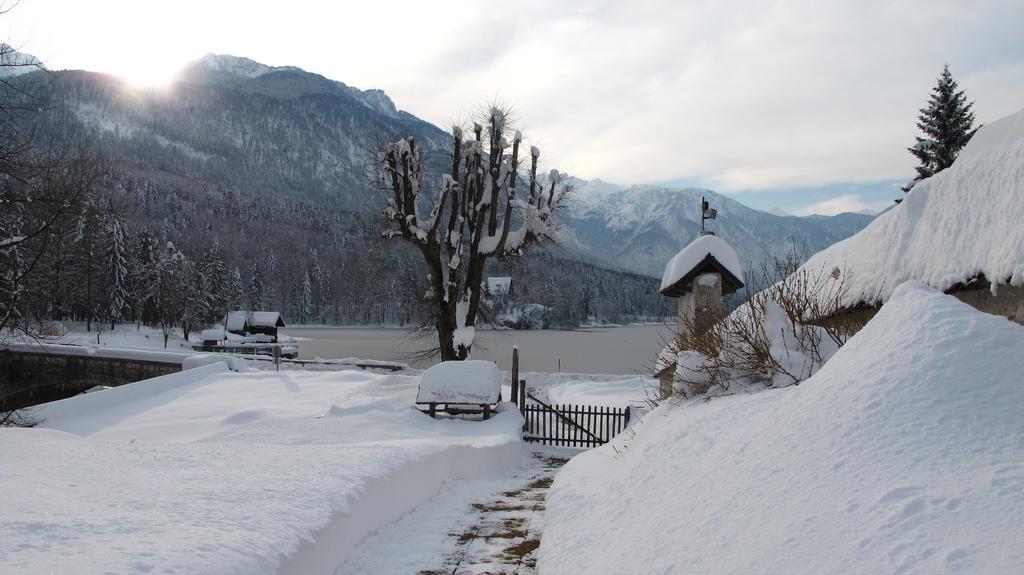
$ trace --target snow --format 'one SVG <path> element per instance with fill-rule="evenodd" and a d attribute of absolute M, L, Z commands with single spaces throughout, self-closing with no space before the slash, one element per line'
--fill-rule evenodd
<path fill-rule="evenodd" d="M 231 311 L 227 313 L 226 328 L 229 332 L 241 333 L 245 331 L 248 323 L 248 313 L 244 311 Z"/>
<path fill-rule="evenodd" d="M 2 348 L 28 352 L 41 352 L 68 355 L 82 356 L 87 355 L 95 357 L 115 358 L 168 363 L 181 363 L 188 357 L 195 354 L 192 350 L 166 350 L 150 348 L 125 348 L 109 346 L 98 347 L 94 345 L 75 345 L 53 344 L 43 341 L 39 343 L 26 343 L 14 341 L 3 342 Z"/>
<path fill-rule="evenodd" d="M 502 378 L 495 364 L 488 361 L 474 360 L 448 361 L 439 363 L 423 372 L 417 402 L 473 404 L 494 404 L 499 400 Z"/>
<path fill-rule="evenodd" d="M 650 378 L 635 377 L 611 381 L 596 381 L 592 378 L 588 378 L 560 383 L 548 387 L 547 396 L 550 402 L 558 404 L 585 405 L 612 407 L 640 407 L 646 405 L 648 400 L 657 396 L 657 381 Z"/>
<path fill-rule="evenodd" d="M 936 289 L 945 290 L 982 274 L 993 284 L 1024 285 L 1024 202 L 1020 201 L 1021 182 L 1024 178 L 1024 115 L 1023 111 L 984 126 L 978 131 L 951 167 L 917 184 L 900 204 L 879 216 L 861 232 L 816 254 L 802 267 L 815 274 L 837 268 L 843 271 L 847 291 L 843 303 L 850 306 L 863 302 L 874 304 L 887 300 L 897 285 L 910 279 L 922 281 Z"/>
<path fill-rule="evenodd" d="M 440 493 L 448 481 L 502 477 L 522 463 L 521 419 L 513 407 L 503 403 L 491 421 L 433 420 L 412 407 L 419 377 L 346 372 L 232 373 L 221 363 L 48 404 L 33 412 L 43 423 L 32 429 L 1 428 L 0 505 L 5 511 L 0 526 L 0 563 L 5 571 L 24 573 L 332 573 L 372 531 L 399 519 Z"/>
<path fill-rule="evenodd" d="M 546 529 L 539 551 L 538 571 L 547 575 L 566 573 L 788 573 L 952 573 L 997 574 L 1018 572 L 1024 558 L 1024 426 L 1019 407 L 1024 404 L 1024 328 L 1003 318 L 985 314 L 914 281 L 898 287 L 874 319 L 854 337 L 814 376 L 798 386 L 749 394 L 662 404 L 633 429 L 608 445 L 577 456 L 560 472 L 547 499 Z"/>
<path fill-rule="evenodd" d="M 204 341 L 222 341 L 226 339 L 226 334 L 223 328 L 219 328 L 215 329 L 207 329 L 200 331 L 199 340 Z"/>
<path fill-rule="evenodd" d="M 715 235 L 703 235 L 693 241 L 671 259 L 665 268 L 660 289 L 664 290 L 671 286 L 689 273 L 709 255 L 713 256 L 716 260 L 738 279 L 743 279 L 742 267 L 735 251 L 726 241 Z"/>
<path fill-rule="evenodd" d="M 275 327 L 280 321 L 282 325 L 284 325 L 279 312 L 262 311 L 254 311 L 250 313 L 249 324 L 253 327 Z"/>

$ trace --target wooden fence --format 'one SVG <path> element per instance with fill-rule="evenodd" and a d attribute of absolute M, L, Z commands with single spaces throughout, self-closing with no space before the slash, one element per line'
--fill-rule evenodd
<path fill-rule="evenodd" d="M 618 408 L 601 406 L 549 404 L 538 402 L 525 404 L 521 409 L 525 420 L 524 439 L 530 442 L 568 447 L 595 447 L 606 443 L 625 428 L 629 421 L 630 407 Z"/>

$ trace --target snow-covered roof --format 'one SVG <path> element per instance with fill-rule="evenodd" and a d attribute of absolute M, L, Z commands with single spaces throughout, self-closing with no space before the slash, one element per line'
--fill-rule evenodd
<path fill-rule="evenodd" d="M 248 325 L 248 312 L 244 311 L 231 311 L 227 313 L 226 325 L 226 329 L 233 332 L 241 332 L 245 330 Z"/>
<path fill-rule="evenodd" d="M 879 216 L 862 231 L 814 255 L 801 267 L 813 274 L 840 269 L 847 291 L 842 304 L 849 306 L 864 303 L 876 304 L 887 300 L 897 286 L 906 280 L 919 280 L 936 289 L 945 290 L 982 274 L 993 284 L 1024 285 L 1024 203 L 1021 199 L 1024 179 L 1024 110 L 984 126 L 977 132 L 952 166 L 916 184 L 901 203 Z"/>
<path fill-rule="evenodd" d="M 504 296 L 509 294 L 512 278 L 510 277 L 490 277 L 486 279 L 486 286 L 488 293 L 494 296 Z"/>
<path fill-rule="evenodd" d="M 495 363 L 488 361 L 474 360 L 448 361 L 437 364 L 422 373 L 417 401 L 422 403 L 493 404 L 499 400 L 501 384 L 501 378 Z"/>
<path fill-rule="evenodd" d="M 249 324 L 252 327 L 286 327 L 279 312 L 261 311 L 255 311 L 250 313 Z"/>
<path fill-rule="evenodd" d="M 698 274 L 708 271 L 716 271 L 723 274 L 723 290 L 727 293 L 743 286 L 742 278 L 743 274 L 739 259 L 734 249 L 719 236 L 709 234 L 698 237 L 672 258 L 665 268 L 660 289 L 661 293 L 671 296 L 679 295 L 683 287 L 695 278 Z"/>

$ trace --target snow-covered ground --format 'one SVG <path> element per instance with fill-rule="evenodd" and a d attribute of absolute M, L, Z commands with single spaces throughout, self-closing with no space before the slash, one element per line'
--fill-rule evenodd
<path fill-rule="evenodd" d="M 546 528 L 539 552 L 538 572 L 547 575 L 578 573 L 788 573 L 945 573 L 1016 574 L 1024 563 L 1024 380 L 1024 328 L 1000 317 L 985 314 L 916 282 L 897 288 L 876 317 L 811 378 L 796 387 L 661 405 L 630 433 L 607 446 L 576 456 L 558 475 L 547 502 Z"/>
<path fill-rule="evenodd" d="M 519 414 L 508 404 L 490 421 L 433 420 L 412 408 L 419 377 L 414 375 L 380 375 L 361 372 L 232 372 L 221 362 L 176 374 L 43 405 L 32 414 L 42 422 L 34 429 L 0 429 L 0 510 L 0 563 L 4 572 L 21 573 L 331 573 L 367 534 L 396 520 L 442 491 L 447 482 L 462 479 L 491 479 L 509 474 L 523 463 Z"/>

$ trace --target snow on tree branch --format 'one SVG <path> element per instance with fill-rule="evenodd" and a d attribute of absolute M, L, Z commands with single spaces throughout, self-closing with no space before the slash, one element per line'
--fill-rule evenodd
<path fill-rule="evenodd" d="M 422 194 L 423 161 L 414 138 L 404 138 L 384 145 L 378 155 L 378 186 L 385 195 L 383 237 L 404 239 L 419 248 L 430 269 L 433 301 L 437 307 L 437 321 L 442 359 L 466 359 L 472 344 L 472 329 L 477 319 L 485 261 L 490 258 L 502 259 L 522 255 L 533 244 L 558 241 L 560 225 L 556 215 L 571 192 L 557 170 L 551 170 L 545 183 L 538 181 L 539 148 L 531 146 L 528 170 L 522 174 L 521 157 L 523 134 L 510 126 L 508 110 L 491 105 L 466 134 L 460 126 L 453 129 L 449 171 L 438 180 L 438 192 L 432 201 Z M 421 208 L 429 214 L 424 220 L 420 214 Z M 527 191 L 524 198 L 519 189 L 524 185 Z"/>

